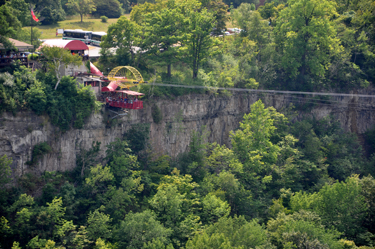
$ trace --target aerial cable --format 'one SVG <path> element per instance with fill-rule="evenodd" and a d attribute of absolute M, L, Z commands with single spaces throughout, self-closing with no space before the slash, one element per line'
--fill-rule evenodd
<path fill-rule="evenodd" d="M 303 101 L 301 100 L 303 99 L 295 101 L 291 100 L 292 103 L 309 104 L 319 104 L 319 106 L 327 106 L 332 107 L 332 106 L 340 108 L 340 107 L 337 106 L 337 104 L 327 103 L 327 104 L 315 102 L 313 101 Z M 341 107 L 347 109 L 350 108 L 358 110 L 373 111 L 375 111 L 375 108 L 370 108 L 366 106 L 356 106 L 353 104 L 349 103 L 348 106 Z"/>
<path fill-rule="evenodd" d="M 332 106 L 336 106 L 337 108 L 337 104 L 343 104 L 343 102 L 339 101 L 332 100 L 316 99 L 304 97 L 293 96 L 289 96 L 290 100 L 291 101 L 300 100 L 297 102 L 302 103 L 312 103 L 321 105 Z M 344 108 L 350 107 L 363 110 L 375 110 L 374 107 L 375 106 L 367 105 L 361 105 L 361 104 L 357 102 L 355 103 L 347 103 Z"/>
<path fill-rule="evenodd" d="M 232 91 L 245 92 L 263 93 L 282 94 L 288 94 L 307 95 L 328 96 L 349 97 L 370 98 L 374 98 L 375 96 L 375 95 L 361 94 L 353 94 L 337 93 L 317 92 L 313 92 L 291 91 L 273 90 L 251 89 L 235 88 L 213 87 L 208 86 L 188 85 L 167 84 L 159 83 L 151 83 L 150 85 L 158 86 L 173 87 L 189 88 L 198 89 L 203 89 L 224 90 Z"/>

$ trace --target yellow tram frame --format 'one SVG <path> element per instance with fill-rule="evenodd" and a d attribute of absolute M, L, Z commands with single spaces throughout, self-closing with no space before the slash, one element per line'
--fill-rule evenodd
<path fill-rule="evenodd" d="M 138 70 L 133 67 L 129 66 L 120 66 L 113 68 L 110 72 L 107 77 L 109 81 L 115 81 L 121 88 L 125 88 L 129 89 L 131 87 L 144 83 L 144 80 L 142 76 Z M 125 68 L 130 71 L 133 75 L 135 79 L 124 79 L 118 78 L 122 76 L 121 75 L 117 75 L 120 70 Z"/>

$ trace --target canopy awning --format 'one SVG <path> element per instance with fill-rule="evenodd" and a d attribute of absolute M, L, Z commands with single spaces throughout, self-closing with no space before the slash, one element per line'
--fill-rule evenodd
<path fill-rule="evenodd" d="M 55 39 L 51 40 L 47 40 L 43 42 L 43 44 L 37 49 L 42 49 L 40 48 L 44 46 L 55 47 L 59 47 L 63 48 L 68 49 L 71 51 L 82 50 L 87 50 L 89 49 L 87 45 L 83 42 L 78 40 L 64 40 Z"/>
<path fill-rule="evenodd" d="M 123 93 L 134 96 L 140 96 L 144 95 L 143 93 L 135 92 L 136 91 L 124 90 L 119 90 L 114 92 L 119 93 Z"/>

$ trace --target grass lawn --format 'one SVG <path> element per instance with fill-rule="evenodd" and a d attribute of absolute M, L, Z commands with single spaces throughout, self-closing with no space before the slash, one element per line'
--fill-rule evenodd
<path fill-rule="evenodd" d="M 41 32 L 41 39 L 49 39 L 56 38 L 56 29 L 60 28 L 61 29 L 79 29 L 91 31 L 102 31 L 106 32 L 108 30 L 108 26 L 113 23 L 117 22 L 118 18 L 108 19 L 107 23 L 103 23 L 99 18 L 97 19 L 89 17 L 84 17 L 82 24 L 80 21 L 80 16 L 74 16 L 66 18 L 68 19 L 53 25 L 43 25 L 35 27 Z M 58 38 L 62 38 L 62 34 L 59 34 Z M 130 17 L 127 13 L 125 16 Z"/>

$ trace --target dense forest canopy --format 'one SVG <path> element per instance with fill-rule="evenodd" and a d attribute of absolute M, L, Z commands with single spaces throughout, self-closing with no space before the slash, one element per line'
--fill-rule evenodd
<path fill-rule="evenodd" d="M 174 160 L 167 155 L 155 155 L 148 142 L 149 124 L 135 125 L 120 138 L 105 147 L 106 158 L 99 158 L 101 145 L 96 141 L 88 151 L 82 148 L 77 156 L 76 169 L 70 172 L 45 172 L 41 175 L 25 174 L 10 184 L 12 157 L 0 156 L 0 243 L 2 248 L 249 248 L 364 248 L 375 248 L 375 130 L 366 132 L 366 154 L 355 134 L 345 132 L 334 118 L 296 120 L 293 109 L 278 111 L 259 100 L 251 106 L 251 112 L 244 115 L 238 129 L 231 132 L 229 146 L 207 143 L 207 128 L 192 133 L 189 149 Z M 207 86 L 204 90 L 194 91 L 203 94 L 231 95 L 228 91 L 219 91 L 214 87 L 226 87 L 324 91 L 333 90 L 341 92 L 371 86 L 375 77 L 375 3 L 370 0 L 345 1 L 311 0 L 268 1 L 258 8 L 258 1 L 239 1 L 203 0 L 199 1 L 167 0 L 146 1 L 56 0 L 45 1 L 7 0 L 0 3 L 0 39 L 8 47 L 7 38 L 30 39 L 23 26 L 30 25 L 27 15 L 31 4 L 43 24 L 59 22 L 67 15 L 93 13 L 104 10 L 107 3 L 119 4 L 118 13 L 130 12 L 130 18 L 123 16 L 110 26 L 102 43 L 101 57 L 96 63 L 102 72 L 119 65 L 135 65 L 146 78 L 155 82 Z M 64 132 L 72 128 L 80 129 L 92 112 L 101 108 L 90 88 L 78 84 L 73 78 L 59 75 L 60 62 L 79 64 L 81 59 L 57 48 L 44 48 L 41 70 L 33 71 L 16 63 L 0 74 L 0 112 L 34 111 L 38 115 L 47 115 L 51 123 Z M 138 90 L 156 96 L 176 96 L 189 93 L 193 90 L 141 85 Z M 33 148 L 28 167 L 35 167 L 39 159 L 53 149 L 46 143 L 40 143 Z M 221 36 L 229 23 L 242 30 L 237 34 Z M 160 122 L 158 107 L 153 106 L 154 123 Z M 91 2 L 89 10 L 80 7 L 82 2 Z M 117 47 L 116 54 L 111 53 L 111 47 Z"/>

